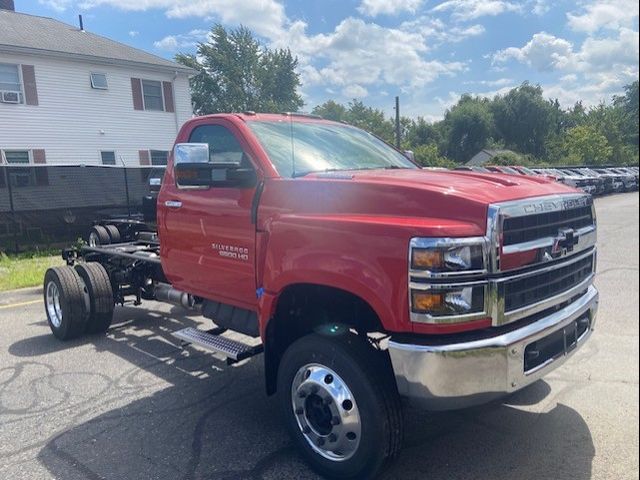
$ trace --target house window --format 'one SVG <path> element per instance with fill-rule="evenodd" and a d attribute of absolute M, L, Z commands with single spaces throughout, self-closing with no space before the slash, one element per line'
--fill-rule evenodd
<path fill-rule="evenodd" d="M 115 152 L 113 151 L 101 151 L 101 160 L 103 165 L 116 165 L 116 159 Z"/>
<path fill-rule="evenodd" d="M 168 151 L 156 150 L 150 150 L 150 155 L 151 165 L 160 166 L 166 166 L 168 158 Z"/>
<path fill-rule="evenodd" d="M 142 80 L 142 87 L 144 103 L 144 110 L 151 110 L 164 111 L 163 95 L 162 90 L 162 85 L 160 81 Z"/>
<path fill-rule="evenodd" d="M 108 86 L 106 74 L 102 73 L 93 73 L 93 71 L 90 75 L 91 87 L 95 89 L 107 90 Z"/>
<path fill-rule="evenodd" d="M 0 63 L 0 103 L 22 103 L 22 85 L 20 76 L 19 65 L 11 64 L 6 64 Z"/>
<path fill-rule="evenodd" d="M 16 168 L 8 170 L 10 183 L 14 187 L 28 187 L 36 185 L 36 177 L 34 168 Z M 29 150 L 4 150 L 1 152 L 8 165 L 27 165 L 31 164 L 31 155 Z"/>
<path fill-rule="evenodd" d="M 27 150 L 5 150 L 3 151 L 7 164 L 30 164 L 30 152 Z"/>

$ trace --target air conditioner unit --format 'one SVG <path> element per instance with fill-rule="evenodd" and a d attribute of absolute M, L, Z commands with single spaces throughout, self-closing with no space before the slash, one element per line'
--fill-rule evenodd
<path fill-rule="evenodd" d="M 16 104 L 20 103 L 20 92 L 16 91 L 1 91 L 0 94 L 0 101 L 3 103 L 12 103 Z"/>

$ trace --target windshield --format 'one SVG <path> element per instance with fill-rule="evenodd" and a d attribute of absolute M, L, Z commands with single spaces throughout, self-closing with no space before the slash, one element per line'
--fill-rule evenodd
<path fill-rule="evenodd" d="M 360 129 L 346 125 L 316 122 L 292 122 L 287 119 L 282 121 L 248 121 L 247 124 L 256 136 L 267 153 L 273 165 L 282 177 L 294 177 L 313 172 L 386 168 L 418 168 L 402 154 L 374 136 Z"/>
<path fill-rule="evenodd" d="M 521 171 L 526 175 L 534 176 L 538 174 L 537 173 L 530 169 L 526 167 L 519 167 L 520 171 Z"/>
<path fill-rule="evenodd" d="M 500 170 L 504 173 L 515 175 L 519 175 L 519 171 L 518 173 L 515 169 L 508 167 L 501 167 Z"/>

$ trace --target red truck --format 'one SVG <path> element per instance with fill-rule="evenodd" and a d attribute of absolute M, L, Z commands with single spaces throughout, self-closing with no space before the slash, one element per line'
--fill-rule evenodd
<path fill-rule="evenodd" d="M 198 311 L 216 324 L 209 331 L 187 328 L 174 333 L 178 339 L 224 354 L 233 363 L 262 353 L 267 394 L 277 394 L 286 426 L 306 460 L 320 473 L 331 478 L 373 478 L 400 450 L 403 432 L 401 397 L 432 410 L 458 409 L 495 399 L 523 388 L 555 369 L 580 348 L 593 331 L 599 296 L 593 285 L 596 265 L 596 218 L 591 196 L 542 178 L 457 171 L 439 172 L 420 169 L 409 157 L 369 133 L 348 125 L 299 114 L 257 114 L 249 112 L 195 117 L 182 127 L 171 155 L 157 200 L 157 232 L 138 232 L 134 241 L 105 245 L 94 244 L 62 251 L 68 265 L 48 270 L 44 282 L 44 302 L 51 331 L 61 340 L 109 329 L 115 305 L 148 299 L 173 303 Z"/>

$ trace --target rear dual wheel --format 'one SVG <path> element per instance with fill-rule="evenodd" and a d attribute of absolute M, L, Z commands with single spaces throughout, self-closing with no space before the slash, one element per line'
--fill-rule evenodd
<path fill-rule="evenodd" d="M 337 337 L 329 337 L 313 334 L 299 339 L 288 348 L 282 358 L 278 373 L 278 395 L 287 428 L 302 454 L 313 468 L 324 476 L 339 479 L 373 479 L 400 451 L 403 427 L 400 401 L 385 352 L 376 350 L 358 336 L 348 334 Z"/>
<path fill-rule="evenodd" d="M 88 239 L 89 246 L 94 247 L 116 243 L 121 243 L 121 235 L 119 230 L 116 225 L 109 224 L 107 225 L 96 225 L 91 228 Z"/>
<path fill-rule="evenodd" d="M 67 266 L 50 268 L 46 271 L 44 282 L 44 297 L 45 309 L 48 323 L 53 334 L 59 339 L 64 341 L 76 338 L 85 333 L 98 333 L 105 332 L 111 324 L 114 306 L 112 289 L 107 272 L 99 263 L 81 263 L 74 268 Z"/>

